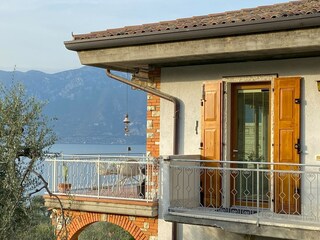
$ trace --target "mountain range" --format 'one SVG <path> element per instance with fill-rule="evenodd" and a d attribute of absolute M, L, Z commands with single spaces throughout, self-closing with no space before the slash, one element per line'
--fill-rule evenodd
<path fill-rule="evenodd" d="M 128 86 L 115 80 L 108 78 L 103 69 L 91 67 L 82 67 L 82 68 L 50 74 L 34 70 L 26 72 L 15 71 L 11 72 L 4 71 L 0 71 L 0 82 L 7 86 L 15 82 L 21 82 L 25 87 L 26 93 L 31 96 L 35 96 L 37 99 L 48 102 L 44 109 L 44 115 L 58 119 L 54 123 L 54 129 L 59 138 L 58 143 L 76 143 L 99 144 L 145 144 L 146 126 L 146 93 L 138 90 L 133 90 Z M 131 122 L 129 128 L 129 135 L 125 137 L 123 120 L 127 112 Z M 122 77 L 127 77 L 122 73 Z"/>

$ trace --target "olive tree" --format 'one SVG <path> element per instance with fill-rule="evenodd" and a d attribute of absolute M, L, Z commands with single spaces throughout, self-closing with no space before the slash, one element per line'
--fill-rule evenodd
<path fill-rule="evenodd" d="M 56 140 L 56 136 L 51 127 L 52 120 L 43 115 L 43 111 L 44 103 L 31 96 L 27 96 L 25 89 L 21 84 L 14 84 L 10 89 L 0 85 L 0 239 L 20 239 L 21 234 L 27 231 L 32 223 L 32 204 L 30 204 L 30 200 L 34 194 L 46 187 L 46 183 L 41 174 L 41 167 L 45 156 L 50 146 L 54 144 Z"/>

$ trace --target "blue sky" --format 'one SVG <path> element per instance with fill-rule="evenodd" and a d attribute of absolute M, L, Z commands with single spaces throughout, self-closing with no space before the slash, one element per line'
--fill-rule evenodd
<path fill-rule="evenodd" d="M 18 71 L 38 70 L 50 73 L 82 67 L 76 53 L 70 51 L 65 48 L 63 42 L 72 39 L 71 33 L 84 33 L 125 26 L 169 20 L 186 17 L 196 16 L 264 5 L 290 1 L 288 0 L 1 0 L 0 5 L 0 70 L 12 71 L 16 65 Z"/>

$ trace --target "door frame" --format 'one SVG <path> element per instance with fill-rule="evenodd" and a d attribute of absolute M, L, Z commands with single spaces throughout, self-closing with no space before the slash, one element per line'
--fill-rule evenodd
<path fill-rule="evenodd" d="M 271 105 L 272 97 L 272 81 L 265 81 L 261 82 L 243 82 L 231 83 L 231 98 L 230 107 L 231 105 L 230 120 L 231 125 L 230 128 L 230 147 L 229 152 L 230 160 L 234 161 L 238 160 L 235 152 L 232 151 L 237 148 L 237 142 L 238 134 L 237 119 L 238 121 L 237 114 L 237 107 L 238 101 L 237 94 L 237 90 L 246 90 L 265 89 L 269 89 L 269 106 L 268 129 L 268 141 L 267 145 L 268 149 L 268 157 L 267 162 L 272 162 L 271 153 L 271 124 L 273 120 L 271 115 L 272 109 L 272 103 Z M 235 188 L 235 184 L 233 180 L 234 179 L 231 172 L 230 177 L 230 192 L 229 190 L 230 198 L 230 206 L 248 206 L 257 207 L 257 202 L 253 200 L 245 203 L 244 205 L 242 201 L 237 201 L 230 196 L 232 196 L 231 191 Z M 268 199 L 264 199 L 266 201 L 260 202 L 259 207 L 268 208 Z M 272 180 L 269 178 L 268 188 L 268 192 L 271 193 L 271 184 Z M 231 168 L 236 167 L 236 164 L 231 164 Z M 268 167 L 270 170 L 270 165 Z"/>
<path fill-rule="evenodd" d="M 235 128 L 237 119 L 236 118 L 234 114 L 237 106 L 237 102 L 236 91 L 239 89 L 243 90 L 264 89 L 268 88 L 270 93 L 269 98 L 269 109 L 268 138 L 268 153 L 269 163 L 271 158 L 270 156 L 271 144 L 271 120 L 272 122 L 271 113 L 271 93 L 272 87 L 271 82 L 258 82 L 250 83 L 246 82 L 242 82 L 240 83 L 232 83 L 231 86 L 231 114 L 230 141 L 230 158 L 231 160 L 235 160 L 233 156 L 232 155 L 232 151 L 234 148 L 237 142 L 236 140 L 237 136 L 237 132 Z"/>

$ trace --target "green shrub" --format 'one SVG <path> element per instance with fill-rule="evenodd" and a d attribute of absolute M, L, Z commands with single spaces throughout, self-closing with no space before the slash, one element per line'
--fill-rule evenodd
<path fill-rule="evenodd" d="M 92 224 L 84 229 L 82 233 L 80 234 L 78 239 L 81 240 L 107 240 L 105 239 L 112 240 L 134 240 L 134 238 L 126 231 L 117 225 L 105 222 L 98 222 Z"/>

